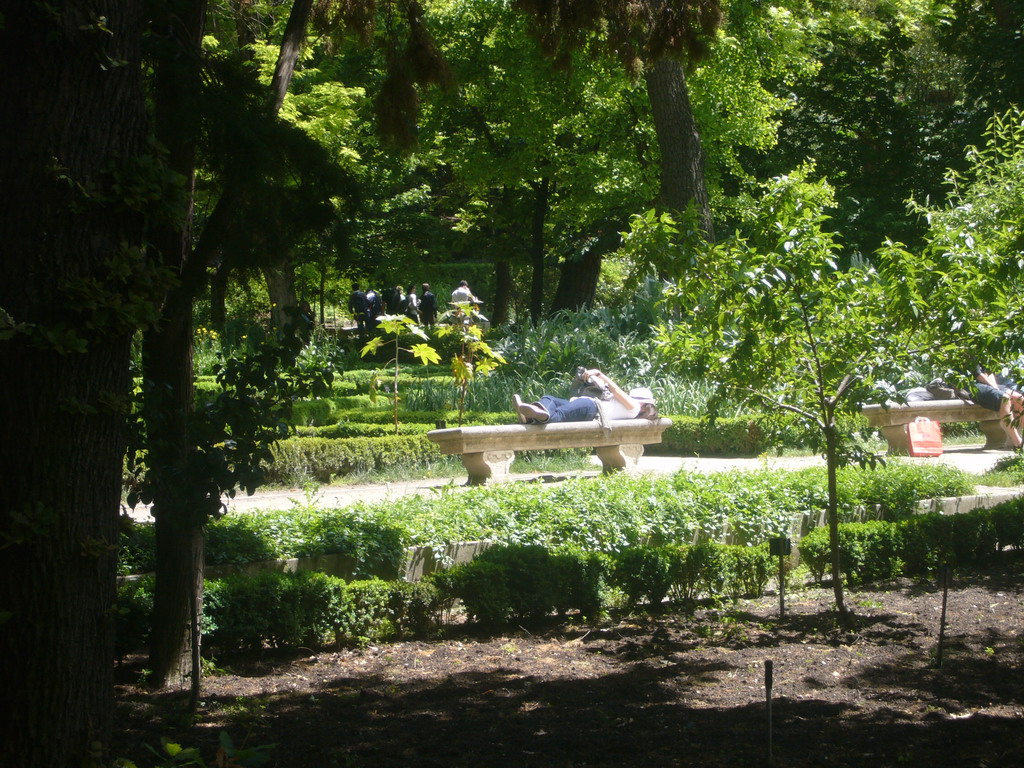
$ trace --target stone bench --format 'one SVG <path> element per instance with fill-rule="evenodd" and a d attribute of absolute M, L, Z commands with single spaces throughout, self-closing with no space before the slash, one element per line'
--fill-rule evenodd
<path fill-rule="evenodd" d="M 921 416 L 941 423 L 954 422 L 977 422 L 986 438 L 985 449 L 1011 450 L 1012 446 L 1001 424 L 998 413 L 959 399 L 910 402 L 906 404 L 889 403 L 885 405 L 870 405 L 862 407 L 862 412 L 871 426 L 879 428 L 888 443 L 888 454 L 909 454 L 909 445 L 905 425 Z"/>
<path fill-rule="evenodd" d="M 437 444 L 442 454 L 460 454 L 469 475 L 469 484 L 473 485 L 505 479 L 517 451 L 581 448 L 595 448 L 606 473 L 636 466 L 646 444 L 660 444 L 663 431 L 672 423 L 670 419 L 663 418 L 656 420 L 641 419 L 613 420 L 606 428 L 598 421 L 522 425 L 478 426 L 432 430 L 426 436 Z"/>

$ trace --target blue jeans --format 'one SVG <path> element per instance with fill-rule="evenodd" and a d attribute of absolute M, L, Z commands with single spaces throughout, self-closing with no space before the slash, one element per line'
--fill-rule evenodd
<path fill-rule="evenodd" d="M 588 421 L 597 418 L 598 407 L 596 401 L 589 397 L 579 397 L 571 401 L 551 396 L 545 395 L 538 401 L 549 413 L 548 423 L 553 423 L 579 421 Z"/>

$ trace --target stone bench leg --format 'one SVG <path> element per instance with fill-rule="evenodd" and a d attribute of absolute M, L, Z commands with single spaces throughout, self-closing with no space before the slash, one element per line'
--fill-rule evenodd
<path fill-rule="evenodd" d="M 1012 450 L 1012 442 L 1003 427 L 1000 419 L 980 421 L 979 426 L 986 438 L 985 449 L 994 450 Z"/>
<path fill-rule="evenodd" d="M 468 485 L 480 485 L 492 481 L 501 481 L 506 478 L 515 455 L 514 451 L 486 451 L 477 453 L 466 453 L 461 455 L 463 464 L 469 474 Z"/>
<path fill-rule="evenodd" d="M 596 447 L 596 452 L 602 463 L 604 472 L 607 473 L 636 467 L 644 449 L 643 444 L 625 444 L 627 445 L 607 446 Z"/>
<path fill-rule="evenodd" d="M 893 455 L 909 455 L 910 451 L 909 439 L 906 430 L 906 425 L 896 425 L 892 426 L 884 426 L 879 428 L 881 433 L 888 443 L 888 454 Z"/>

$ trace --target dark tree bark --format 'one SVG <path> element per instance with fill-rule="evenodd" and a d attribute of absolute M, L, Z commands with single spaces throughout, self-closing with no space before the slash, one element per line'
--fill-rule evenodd
<path fill-rule="evenodd" d="M 599 279 L 603 255 L 617 249 L 622 241 L 619 232 L 623 227 L 620 223 L 608 223 L 597 236 L 596 240 L 579 258 L 563 261 L 560 267 L 559 280 L 550 311 L 552 315 L 561 310 L 579 310 L 591 306 L 594 300 Z"/>
<path fill-rule="evenodd" d="M 541 318 L 543 311 L 545 280 L 545 246 L 544 229 L 549 207 L 550 180 L 544 176 L 539 182 L 531 182 L 530 185 L 535 194 L 533 212 L 531 220 L 530 255 L 532 271 L 530 302 L 529 310 L 531 322 L 535 323 Z"/>
<path fill-rule="evenodd" d="M 684 211 L 691 202 L 696 205 L 701 228 L 709 241 L 715 239 L 704 172 L 704 157 L 698 128 L 692 112 L 684 70 L 679 61 L 663 57 L 655 62 L 647 71 L 645 80 L 660 151 L 660 182 L 659 205 L 673 211 Z"/>
<path fill-rule="evenodd" d="M 296 308 L 298 303 L 295 285 L 295 270 L 291 255 L 286 253 L 273 264 L 262 269 L 267 284 L 269 297 L 272 305 L 271 310 L 271 320 L 274 327 L 278 329 L 283 329 L 290 319 L 287 308 Z"/>
<path fill-rule="evenodd" d="M 191 238 L 192 204 L 198 132 L 194 97 L 200 87 L 200 51 L 206 5 L 205 0 L 176 0 L 167 5 L 167 16 L 154 20 L 153 28 L 159 47 L 155 69 L 154 106 L 156 136 L 168 150 L 168 164 L 185 179 L 185 207 L 177 220 L 155 230 L 151 238 L 165 266 L 177 275 L 179 282 L 165 300 L 158 323 L 143 338 L 143 369 L 146 386 L 143 407 L 148 443 L 148 468 L 152 478 L 157 557 L 150 655 L 151 682 L 155 687 L 198 685 L 198 669 L 191 669 L 199 634 L 191 631 L 194 616 L 202 616 L 203 530 L 210 501 L 198 494 L 189 477 L 189 462 L 193 451 L 188 428 L 194 408 L 192 357 L 192 309 L 194 299 L 205 284 L 205 264 L 193 257 Z"/>
<path fill-rule="evenodd" d="M 144 296 L 114 273 L 115 262 L 144 271 L 142 216 L 118 199 L 111 173 L 132 174 L 129 163 L 146 150 L 145 110 L 139 63 L 142 28 L 140 4 L 123 0 L 55 0 L 49 3 L 3 2 L 0 35 L 0 136 L 4 149 L 0 159 L 0 239 L 4 249 L 0 295 L 0 458 L 4 478 L 0 523 L 0 607 L 6 614 L 0 638 L 0 766 L 80 766 L 103 756 L 112 716 L 112 618 L 125 409 L 129 390 L 129 341 L 140 316 L 118 321 L 114 303 L 125 309 Z M 106 30 L 97 29 L 96 18 L 106 17 Z"/>
<path fill-rule="evenodd" d="M 513 289 L 511 265 L 508 259 L 498 259 L 495 263 L 495 295 L 492 310 L 489 314 L 492 325 L 497 326 L 505 324 L 508 320 L 509 314 L 509 306 Z"/>

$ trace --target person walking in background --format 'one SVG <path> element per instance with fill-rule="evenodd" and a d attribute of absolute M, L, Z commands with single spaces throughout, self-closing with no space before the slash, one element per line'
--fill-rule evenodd
<path fill-rule="evenodd" d="M 404 314 L 404 308 L 405 296 L 400 286 L 395 286 L 388 296 L 385 303 L 388 314 L 395 315 Z"/>
<path fill-rule="evenodd" d="M 428 283 L 422 283 L 422 291 L 419 302 L 419 310 L 422 323 L 426 326 L 431 326 L 435 324 L 437 317 L 437 307 L 436 298 Z"/>
<path fill-rule="evenodd" d="M 420 321 L 419 301 L 414 285 L 410 285 L 407 290 L 406 295 L 405 315 L 418 324 Z"/>
<path fill-rule="evenodd" d="M 382 313 L 382 303 L 380 295 L 376 290 L 370 288 L 366 291 L 367 307 L 367 316 L 368 326 L 372 329 L 376 328 L 377 322 L 377 317 Z"/>
<path fill-rule="evenodd" d="M 357 329 L 361 333 L 366 332 L 367 322 L 367 296 L 360 288 L 360 284 L 354 284 L 348 302 L 348 309 L 355 321 Z"/>

